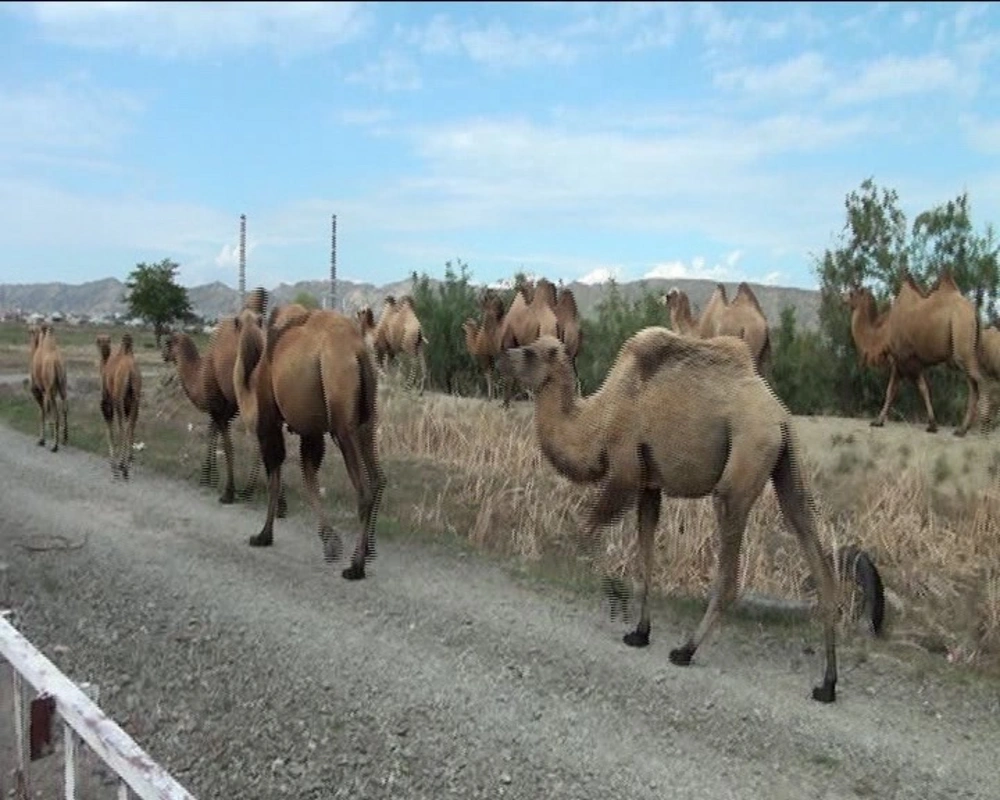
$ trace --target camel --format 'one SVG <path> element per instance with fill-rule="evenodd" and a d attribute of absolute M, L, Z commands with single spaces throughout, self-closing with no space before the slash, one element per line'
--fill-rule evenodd
<path fill-rule="evenodd" d="M 51 325 L 46 322 L 37 327 L 33 326 L 29 328 L 30 345 L 30 390 L 40 410 L 40 436 L 37 445 L 46 446 L 46 421 L 50 419 L 53 429 L 53 439 L 52 452 L 58 452 L 61 437 L 62 444 L 68 444 L 68 423 L 67 380 L 65 364 Z"/>
<path fill-rule="evenodd" d="M 687 293 L 672 287 L 659 301 L 668 308 L 672 328 L 679 333 L 704 339 L 724 335 L 734 336 L 745 341 L 754 359 L 757 370 L 763 375 L 768 371 L 771 352 L 769 326 L 765 315 L 753 291 L 746 282 L 740 282 L 732 301 L 728 301 L 724 284 L 718 283 L 699 318 L 693 317 Z"/>
<path fill-rule="evenodd" d="M 473 318 L 467 318 L 462 327 L 468 351 L 478 363 L 486 378 L 488 400 L 492 401 L 495 396 L 493 378 L 496 357 L 500 349 L 500 333 L 504 312 L 502 299 L 493 295 L 483 297 L 482 305 L 483 311 L 481 323 L 477 323 Z M 505 402 L 510 402 L 505 392 Z"/>
<path fill-rule="evenodd" d="M 121 338 L 118 349 L 112 353 L 110 336 L 103 334 L 95 338 L 100 357 L 99 369 L 101 384 L 101 394 L 100 409 L 106 425 L 109 459 L 113 475 L 120 475 L 127 480 L 133 457 L 133 445 L 142 392 L 142 376 L 136 362 L 131 334 L 125 333 Z"/>
<path fill-rule="evenodd" d="M 383 309 L 378 322 L 373 331 L 370 327 L 371 317 L 363 308 L 358 317 L 365 339 L 371 341 L 380 370 L 385 374 L 389 364 L 399 355 L 405 355 L 410 359 L 412 364 L 410 373 L 406 380 L 408 385 L 414 385 L 416 378 L 416 370 L 419 365 L 421 374 L 419 386 L 419 394 L 423 395 L 427 379 L 426 346 L 430 343 L 423 332 L 423 328 L 414 308 L 412 297 L 404 296 L 397 301 L 394 296 L 390 295 L 383 300 Z"/>
<path fill-rule="evenodd" d="M 584 548 L 593 553 L 599 528 L 621 516 L 631 505 L 637 505 L 638 544 L 644 571 L 639 623 L 623 640 L 627 646 L 648 646 L 650 630 L 649 597 L 654 541 L 662 496 L 685 498 L 713 497 L 720 542 L 714 591 L 695 633 L 669 654 L 672 664 L 686 666 L 737 594 L 741 543 L 748 515 L 769 479 L 773 484 L 785 522 L 798 539 L 819 591 L 824 627 L 826 662 L 823 683 L 812 690 L 815 701 L 834 702 L 837 677 L 835 638 L 836 602 L 831 559 L 824 553 L 819 540 L 790 414 L 757 371 L 746 345 L 728 336 L 703 340 L 681 335 L 662 327 L 648 327 L 625 342 L 598 392 L 583 398 L 575 397 L 572 372 L 565 345 L 552 337 L 541 337 L 532 344 L 503 352 L 498 360 L 502 370 L 512 373 L 535 391 L 535 429 L 543 455 L 558 472 L 578 484 L 598 484 L 584 529 Z"/>
<path fill-rule="evenodd" d="M 1000 332 L 995 323 L 981 329 L 981 349 L 980 356 L 981 366 L 986 376 L 993 382 L 1000 381 Z M 984 410 L 979 413 L 984 433 L 996 412 L 997 403 L 995 393 L 997 387 L 993 385 L 992 391 L 983 392 Z"/>
<path fill-rule="evenodd" d="M 957 367 L 965 374 L 968 385 L 968 402 L 963 422 L 953 431 L 955 436 L 964 436 L 977 419 L 980 390 L 983 378 L 980 362 L 982 356 L 981 327 L 974 304 L 963 295 L 948 272 L 942 273 L 931 289 L 925 292 L 916 283 L 908 272 L 904 272 L 903 279 L 890 308 L 878 316 L 870 289 L 855 286 L 841 298 L 851 310 L 852 337 L 864 363 L 873 366 L 888 364 L 890 371 L 883 407 L 870 425 L 881 428 L 896 397 L 900 377 L 916 383 L 925 404 L 928 419 L 927 432 L 937 432 L 937 424 L 924 369 L 944 362 Z"/>
<path fill-rule="evenodd" d="M 331 527 L 320 501 L 317 476 L 324 454 L 325 435 L 329 433 L 340 449 L 355 491 L 361 527 L 350 566 L 344 569 L 341 576 L 349 580 L 364 579 L 366 563 L 374 554 L 375 526 L 385 482 L 377 457 L 376 438 L 377 416 L 377 378 L 372 359 L 358 329 L 350 318 L 333 310 L 315 310 L 276 327 L 269 323 L 257 382 L 257 434 L 268 480 L 269 503 L 264 527 L 248 541 L 254 547 L 273 545 L 273 525 L 281 479 L 281 469 L 286 454 L 282 423 L 300 437 L 300 457 L 303 481 L 317 519 L 325 558 L 329 563 L 340 558 L 342 543 L 339 534 Z M 241 349 L 251 338 L 243 336 L 240 343 Z"/>
<path fill-rule="evenodd" d="M 214 471 L 217 441 L 221 433 L 226 464 L 226 476 L 219 502 L 225 504 L 232 504 L 236 497 L 233 467 L 233 451 L 229 425 L 239 411 L 233 380 L 238 336 L 234 316 L 229 316 L 220 320 L 204 354 L 200 354 L 191 337 L 182 332 L 170 332 L 163 347 L 162 357 L 165 362 L 175 364 L 185 394 L 196 408 L 210 417 L 206 456 L 203 463 L 200 481 L 201 485 L 209 485 Z M 258 305 L 264 298 L 259 292 L 252 292 L 247 298 L 245 306 L 263 313 L 263 308 Z M 249 492 L 244 492 L 244 496 L 249 497 Z"/>

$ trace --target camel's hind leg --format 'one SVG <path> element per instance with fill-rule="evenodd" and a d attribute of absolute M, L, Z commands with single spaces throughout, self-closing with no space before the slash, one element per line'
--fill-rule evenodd
<path fill-rule="evenodd" d="M 927 382 L 925 374 L 922 370 L 915 379 L 918 390 L 924 402 L 927 415 L 928 424 L 926 430 L 932 433 L 936 432 L 938 428 L 936 418 L 931 399 L 929 386 Z"/>
<path fill-rule="evenodd" d="M 643 570 L 643 579 L 639 621 L 636 630 L 625 635 L 623 641 L 630 646 L 645 646 L 649 644 L 650 624 L 648 603 L 651 581 L 654 539 L 661 508 L 661 490 L 647 488 L 641 490 L 638 498 L 637 517 L 638 538 Z"/>
<path fill-rule="evenodd" d="M 59 413 L 60 410 L 57 405 L 55 391 L 51 388 L 45 391 L 44 403 L 45 407 L 45 415 L 52 430 L 53 437 L 52 452 L 58 452 L 59 448 L 59 436 L 60 432 Z"/>
<path fill-rule="evenodd" d="M 300 436 L 300 457 L 303 480 L 308 499 L 318 520 L 318 534 L 323 545 L 324 559 L 328 562 L 334 562 L 340 558 L 343 547 L 340 535 L 330 524 L 321 500 L 317 478 L 317 473 L 322 463 L 325 449 L 325 441 L 322 435 Z"/>
<path fill-rule="evenodd" d="M 713 504 L 719 535 L 715 585 L 706 610 L 695 632 L 682 646 L 671 651 L 669 657 L 672 663 L 682 666 L 688 665 L 697 650 L 717 624 L 720 617 L 735 600 L 738 589 L 738 574 L 742 542 L 749 513 L 761 493 L 770 475 L 761 469 L 761 462 L 770 463 L 766 458 L 767 450 L 775 451 L 771 442 L 745 438 L 732 441 L 729 460 L 713 495 Z"/>
<path fill-rule="evenodd" d="M 31 393 L 39 407 L 40 419 L 39 417 L 40 433 L 39 438 L 37 442 L 38 446 L 44 446 L 46 441 L 45 430 L 45 419 L 44 394 L 41 389 L 34 385 L 31 388 Z"/>
<path fill-rule="evenodd" d="M 790 437 L 786 429 L 786 445 L 772 473 L 772 480 L 783 516 L 788 526 L 798 539 L 811 570 L 815 584 L 818 588 L 820 605 L 823 617 L 826 663 L 823 684 L 813 688 L 812 698 L 821 702 L 833 702 L 836 696 L 837 666 L 835 632 L 837 605 L 831 564 L 822 551 L 815 525 L 811 501 L 806 490 Z"/>
<path fill-rule="evenodd" d="M 346 468 L 356 493 L 358 515 L 361 527 L 350 566 L 343 570 L 342 577 L 349 580 L 364 579 L 366 563 L 375 556 L 375 530 L 378 513 L 386 481 L 377 460 L 374 425 L 370 422 L 362 424 L 354 434 L 335 437 L 343 456 Z"/>
<path fill-rule="evenodd" d="M 100 410 L 106 426 L 106 432 L 109 456 L 109 461 L 113 475 L 117 473 L 117 467 L 115 457 L 115 451 L 113 429 L 114 407 L 110 397 L 107 393 L 102 392 L 102 396 L 100 404 Z"/>
<path fill-rule="evenodd" d="M 267 405 L 262 403 L 258 418 L 257 433 L 260 454 L 268 477 L 268 504 L 265 522 L 260 532 L 249 539 L 249 545 L 255 547 L 273 545 L 273 523 L 278 508 L 279 498 L 282 489 L 281 468 L 286 456 L 285 442 L 282 427 L 282 423 L 273 406 L 273 397 Z"/>
<path fill-rule="evenodd" d="M 966 414 L 960 427 L 954 430 L 953 434 L 960 437 L 965 435 L 968 431 L 977 421 L 981 383 L 981 378 L 977 370 L 966 369 L 966 376 L 968 388 L 968 394 Z"/>

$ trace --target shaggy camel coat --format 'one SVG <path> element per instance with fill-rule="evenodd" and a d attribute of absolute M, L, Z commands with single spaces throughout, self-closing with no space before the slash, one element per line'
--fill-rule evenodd
<path fill-rule="evenodd" d="M 351 565 L 342 572 L 343 577 L 352 580 L 365 578 L 365 564 L 374 554 L 375 525 L 385 480 L 378 462 L 375 437 L 377 422 L 377 380 L 373 362 L 354 320 L 333 310 L 317 310 L 296 318 L 279 328 L 269 324 L 257 384 L 258 420 L 257 430 L 261 453 L 269 481 L 269 504 L 263 529 L 249 540 L 252 547 L 273 545 L 273 525 L 281 480 L 281 468 L 286 455 L 282 424 L 300 437 L 300 459 L 305 489 L 318 520 L 325 558 L 330 562 L 339 558 L 342 545 L 340 537 L 330 524 L 320 501 L 317 474 L 325 453 L 325 436 L 329 433 L 341 451 L 347 471 L 355 490 L 361 526 Z"/>
<path fill-rule="evenodd" d="M 888 364 L 890 371 L 883 407 L 871 425 L 883 426 L 889 410 L 896 397 L 900 377 L 915 382 L 925 403 L 928 419 L 927 430 L 934 433 L 938 428 L 924 369 L 945 362 L 965 373 L 968 387 L 967 407 L 963 421 L 954 431 L 955 436 L 964 436 L 976 420 L 983 374 L 980 367 L 981 349 L 981 327 L 974 304 L 963 295 L 948 272 L 942 275 L 929 292 L 924 292 L 907 272 L 889 309 L 882 315 L 877 314 L 873 297 L 868 289 L 856 286 L 843 299 L 851 309 L 852 336 L 863 359 L 870 365 Z"/>
<path fill-rule="evenodd" d="M 142 376 L 136 361 L 131 334 L 125 333 L 121 338 L 118 348 L 112 352 L 110 336 L 101 334 L 95 339 L 100 358 L 101 399 L 100 410 L 105 422 L 110 463 L 113 475 L 120 474 L 124 479 L 128 479 L 134 453 L 133 446 L 142 393 Z"/>
<path fill-rule="evenodd" d="M 715 588 L 697 631 L 669 655 L 673 664 L 686 665 L 736 596 L 742 539 L 749 514 L 767 482 L 772 481 L 786 524 L 797 537 L 818 588 L 823 615 L 826 661 L 823 683 L 813 689 L 813 698 L 825 702 L 834 701 L 837 676 L 835 640 L 836 604 L 831 564 L 821 547 L 801 469 L 800 453 L 789 413 L 757 371 L 745 345 L 730 337 L 699 340 L 658 327 L 644 329 L 626 341 L 598 393 L 582 399 L 574 397 L 573 378 L 565 346 L 553 337 L 541 337 L 531 345 L 505 351 L 499 359 L 502 369 L 511 372 L 535 392 L 535 430 L 543 453 L 556 470 L 574 482 L 598 484 L 585 526 L 584 543 L 593 553 L 598 529 L 619 517 L 632 505 L 638 505 L 638 548 L 643 564 L 643 589 L 639 625 L 623 639 L 630 646 L 648 645 L 650 626 L 648 603 L 655 533 L 659 519 L 661 495 L 688 499 L 712 495 L 720 537 Z"/>
<path fill-rule="evenodd" d="M 770 362 L 770 338 L 768 322 L 754 293 L 747 283 L 741 282 L 732 301 L 728 301 L 725 287 L 721 283 L 717 285 L 700 317 L 695 319 L 691 311 L 689 299 L 684 291 L 674 288 L 661 297 L 661 302 L 669 309 L 672 328 L 679 333 L 704 339 L 720 336 L 731 336 L 745 340 L 760 374 L 767 374 Z"/>
<path fill-rule="evenodd" d="M 39 407 L 40 415 L 40 433 L 38 445 L 43 447 L 46 442 L 46 424 L 51 422 L 53 437 L 52 452 L 58 452 L 60 442 L 65 445 L 68 440 L 68 423 L 67 382 L 65 364 L 51 325 L 44 323 L 40 326 L 29 328 L 30 346 L 30 364 L 29 377 L 31 393 Z"/>

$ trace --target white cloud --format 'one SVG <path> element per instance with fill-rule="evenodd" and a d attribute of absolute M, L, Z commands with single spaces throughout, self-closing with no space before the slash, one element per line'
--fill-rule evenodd
<path fill-rule="evenodd" d="M 986 120 L 974 115 L 966 115 L 960 118 L 960 124 L 966 139 L 973 148 L 982 153 L 991 155 L 1000 154 L 1000 119 Z"/>
<path fill-rule="evenodd" d="M 591 271 L 576 280 L 585 285 L 593 285 L 605 283 L 612 279 L 620 282 L 622 274 L 621 267 L 600 267 Z"/>
<path fill-rule="evenodd" d="M 218 254 L 212 262 L 219 268 L 234 271 L 238 269 L 239 263 L 239 246 L 238 240 L 230 243 L 223 244 Z M 248 237 L 246 241 L 246 257 L 248 261 L 257 248 L 258 242 Z"/>
<path fill-rule="evenodd" d="M 761 277 L 750 276 L 745 271 L 737 269 L 738 263 L 742 257 L 742 251 L 736 250 L 729 253 L 719 262 L 709 265 L 703 256 L 695 256 L 689 263 L 681 260 L 674 260 L 656 264 L 643 275 L 643 279 L 697 279 L 721 282 L 735 282 L 743 280 L 750 282 L 768 285 L 775 285 L 782 277 L 780 272 L 772 271 Z"/>
<path fill-rule="evenodd" d="M 830 98 L 833 102 L 841 104 L 872 102 L 889 98 L 917 94 L 929 94 L 962 88 L 962 74 L 953 60 L 941 55 L 927 55 L 914 57 L 887 56 L 866 65 L 855 79 L 837 87 L 831 94 Z"/>
<path fill-rule="evenodd" d="M 370 126 L 389 121 L 393 116 L 392 112 L 383 108 L 368 108 L 366 109 L 345 109 L 338 113 L 337 118 L 341 124 L 353 126 Z"/>
<path fill-rule="evenodd" d="M 12 10 L 33 20 L 48 38 L 82 48 L 134 50 L 145 55 L 163 57 L 216 55 L 220 53 L 264 49 L 285 55 L 298 51 L 312 51 L 329 49 L 358 37 L 365 29 L 369 15 L 365 4 L 348 2 L 257 2 L 235 3 L 196 2 L 181 3 L 165 2 L 38 2 L 11 4 Z"/>
<path fill-rule="evenodd" d="M 417 68 L 413 61 L 401 53 L 385 50 L 376 60 L 370 62 L 360 69 L 349 74 L 346 79 L 348 83 L 356 83 L 366 85 L 379 90 L 391 92 L 400 91 L 412 91 L 421 88 L 422 82 Z"/>
<path fill-rule="evenodd" d="M 729 70 L 718 74 L 714 80 L 715 85 L 725 89 L 736 89 L 742 92 L 758 95 L 773 95 L 796 96 L 805 95 L 826 87 L 833 82 L 834 77 L 831 71 L 826 65 L 823 57 L 819 53 L 810 52 L 776 64 L 759 67 L 743 67 Z"/>
<path fill-rule="evenodd" d="M 460 37 L 462 45 L 470 58 L 474 61 L 500 67 L 520 67 L 542 63 L 566 65 L 576 61 L 578 50 L 571 43 L 560 38 L 533 33 L 515 34 L 503 23 L 494 23 L 487 27 L 463 32 Z"/>

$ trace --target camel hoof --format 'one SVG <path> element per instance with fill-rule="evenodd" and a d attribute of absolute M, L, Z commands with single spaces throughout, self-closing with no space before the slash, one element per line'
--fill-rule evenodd
<path fill-rule="evenodd" d="M 953 435 L 956 437 L 965 437 L 967 430 L 965 429 L 958 428 L 953 431 Z"/>
<path fill-rule="evenodd" d="M 233 504 L 235 500 L 235 491 L 231 489 L 223 493 L 219 498 L 219 502 L 222 504 Z"/>
<path fill-rule="evenodd" d="M 256 535 L 250 537 L 248 542 L 251 547 L 265 547 L 273 545 L 273 534 L 262 531 Z"/>
<path fill-rule="evenodd" d="M 59 451 L 59 444 L 57 443 L 52 446 L 51 451 L 52 452 L 54 453 Z"/>
<path fill-rule="evenodd" d="M 814 687 L 812 691 L 812 698 L 818 702 L 827 703 L 831 703 L 835 701 L 836 695 L 835 683 L 824 680 L 823 685 Z"/>
<path fill-rule="evenodd" d="M 128 466 L 123 464 L 119 467 L 121 476 L 126 482 L 129 478 L 129 470 Z"/>
<path fill-rule="evenodd" d="M 45 440 L 44 438 L 37 440 L 37 445 L 40 446 L 44 446 L 45 444 Z"/>
<path fill-rule="evenodd" d="M 684 646 L 671 650 L 669 654 L 669 658 L 672 663 L 679 666 L 687 666 L 691 663 L 695 650 L 693 646 L 689 644 L 685 644 Z"/>
<path fill-rule="evenodd" d="M 649 645 L 649 630 L 643 631 L 637 628 L 636 630 L 628 633 L 623 636 L 623 642 L 630 647 L 644 647 Z"/>
<path fill-rule="evenodd" d="M 359 564 L 353 563 L 342 571 L 342 578 L 349 580 L 360 580 L 365 578 L 365 567 L 363 562 Z"/>
<path fill-rule="evenodd" d="M 870 424 L 871 427 L 883 427 L 884 423 L 881 421 L 876 419 L 871 421 Z"/>
<path fill-rule="evenodd" d="M 926 432 L 931 433 L 935 433 L 938 431 L 938 427 L 936 423 L 929 423 L 926 428 Z"/>

